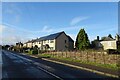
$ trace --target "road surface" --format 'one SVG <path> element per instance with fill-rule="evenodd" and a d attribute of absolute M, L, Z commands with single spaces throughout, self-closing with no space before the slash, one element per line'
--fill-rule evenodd
<path fill-rule="evenodd" d="M 35 58 L 19 53 L 15 53 L 8 51 L 2 50 L 1 56 L 2 58 L 2 77 L 3 79 L 14 78 L 29 78 L 33 79 L 31 78 L 38 79 L 50 79 L 63 80 L 67 78 L 72 79 L 80 79 L 82 80 L 82 78 L 108 78 L 110 77 L 98 74 L 83 70 L 77 69 L 70 67 L 59 64 L 58 64 L 51 62 L 46 61 L 41 59 Z"/>

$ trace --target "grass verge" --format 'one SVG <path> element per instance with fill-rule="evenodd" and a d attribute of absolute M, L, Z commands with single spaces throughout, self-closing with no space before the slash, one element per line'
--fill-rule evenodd
<path fill-rule="evenodd" d="M 68 61 L 81 63 L 86 64 L 97 66 L 110 69 L 115 70 L 116 70 L 120 69 L 120 67 L 117 66 L 117 64 L 102 64 L 94 62 L 91 62 L 78 60 L 71 58 L 66 58 L 50 55 L 52 54 L 47 54 L 43 53 L 45 54 L 39 54 L 38 57 L 47 58 L 55 58 L 56 59 Z"/>

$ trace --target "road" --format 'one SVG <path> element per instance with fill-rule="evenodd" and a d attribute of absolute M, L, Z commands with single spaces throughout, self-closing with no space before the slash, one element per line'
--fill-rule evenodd
<path fill-rule="evenodd" d="M 70 67 L 59 64 L 58 64 L 51 62 L 46 61 L 41 59 L 35 58 L 19 53 L 15 53 L 3 50 L 2 51 L 1 55 L 2 59 L 2 77 L 3 79 L 10 78 L 30 78 L 32 79 L 33 78 L 42 80 L 40 79 L 52 79 L 63 80 L 67 78 L 72 79 L 80 79 L 82 80 L 82 78 L 108 78 L 110 77 L 98 74 L 83 70 L 77 69 Z"/>

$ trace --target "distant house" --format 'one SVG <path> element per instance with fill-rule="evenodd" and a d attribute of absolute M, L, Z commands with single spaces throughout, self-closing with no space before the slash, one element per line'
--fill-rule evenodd
<path fill-rule="evenodd" d="M 99 40 L 99 37 L 97 35 L 97 39 L 93 41 L 92 42 L 92 46 L 93 44 L 94 48 L 99 49 L 105 49 L 103 50 L 112 49 L 118 49 L 118 45 L 120 45 L 120 41 L 118 36 L 115 37 L 115 39 L 108 37 L 103 37 L 103 39 Z"/>
<path fill-rule="evenodd" d="M 21 48 L 23 45 L 23 43 L 19 42 L 17 44 L 16 42 L 16 47 L 17 47 Z"/>
<path fill-rule="evenodd" d="M 35 46 L 36 44 L 40 50 L 55 50 L 60 51 L 69 50 L 73 50 L 74 48 L 74 42 L 70 36 L 66 35 L 64 31 L 62 32 L 60 32 L 46 36 L 42 37 L 29 41 L 24 44 L 24 46 L 29 47 L 30 47 L 30 48 Z"/>
<path fill-rule="evenodd" d="M 32 41 L 28 40 L 30 41 L 24 43 L 23 46 L 24 47 L 32 48 L 33 46 L 33 44 L 34 40 L 30 40 Z"/>

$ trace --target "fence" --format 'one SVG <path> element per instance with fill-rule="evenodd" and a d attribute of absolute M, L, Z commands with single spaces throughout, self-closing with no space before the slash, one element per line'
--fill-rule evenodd
<path fill-rule="evenodd" d="M 101 52 L 87 51 L 83 51 L 79 52 L 50 52 L 46 53 L 49 54 L 54 57 L 63 58 L 69 58 L 75 60 L 83 61 L 88 62 L 94 62 L 102 64 L 115 64 L 115 66 L 118 62 L 120 57 L 120 55 L 114 54 L 108 54 L 105 52 Z"/>

